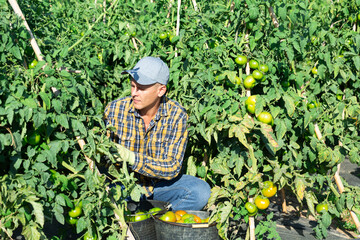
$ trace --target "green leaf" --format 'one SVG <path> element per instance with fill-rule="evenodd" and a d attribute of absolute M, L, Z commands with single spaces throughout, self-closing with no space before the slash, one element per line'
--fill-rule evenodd
<path fill-rule="evenodd" d="M 25 237 L 25 239 L 30 240 L 40 240 L 41 235 L 39 231 L 37 230 L 37 226 L 33 224 L 29 224 L 24 226 L 23 225 L 23 229 L 22 233 Z"/>
<path fill-rule="evenodd" d="M 44 224 L 44 216 L 43 205 L 40 203 L 32 201 L 29 201 L 30 205 L 31 204 L 33 208 L 33 212 L 35 216 L 36 221 L 42 228 Z"/>
<path fill-rule="evenodd" d="M 187 160 L 187 167 L 186 172 L 187 170 L 186 174 L 193 176 L 195 176 L 197 171 L 197 168 L 194 160 L 194 156 L 189 156 Z"/>
<path fill-rule="evenodd" d="M 358 56 L 354 56 L 352 59 L 357 70 L 358 71 L 360 71 L 360 57 Z"/>
<path fill-rule="evenodd" d="M 306 200 L 307 206 L 309 209 L 309 210 L 313 216 L 316 216 L 315 207 L 315 205 L 317 202 L 316 198 L 313 192 L 305 191 L 304 194 Z"/>
<path fill-rule="evenodd" d="M 211 165 L 211 169 L 216 173 L 220 174 L 221 175 L 226 175 L 230 173 L 230 171 L 228 167 L 218 163 L 212 163 Z"/>
<path fill-rule="evenodd" d="M 295 106 L 294 101 L 292 97 L 288 95 L 284 95 L 283 98 L 287 112 L 290 117 L 294 114 L 295 110 Z"/>
<path fill-rule="evenodd" d="M 22 59 L 19 47 L 16 45 L 12 47 L 9 51 L 10 52 L 18 59 L 20 60 Z"/>
<path fill-rule="evenodd" d="M 62 58 L 66 57 L 68 54 L 68 46 L 64 46 L 62 50 L 61 48 L 60 57 Z"/>
<path fill-rule="evenodd" d="M 49 109 L 51 104 L 50 99 L 46 93 L 44 92 L 40 92 L 39 94 L 41 98 L 46 105 L 47 109 Z"/>
<path fill-rule="evenodd" d="M 57 123 L 67 129 L 69 128 L 68 117 L 64 114 L 59 114 L 61 115 L 57 115 L 56 118 L 55 117 Z"/>
<path fill-rule="evenodd" d="M 38 107 L 36 100 L 32 98 L 27 98 L 21 102 L 24 104 L 24 105 L 34 109 Z"/>

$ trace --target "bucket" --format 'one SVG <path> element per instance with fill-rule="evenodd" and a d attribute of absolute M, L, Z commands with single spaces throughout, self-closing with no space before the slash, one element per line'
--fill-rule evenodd
<path fill-rule="evenodd" d="M 220 239 L 216 226 L 215 222 L 210 224 L 204 223 L 185 224 L 183 223 L 168 222 L 160 220 L 161 214 L 153 216 L 156 230 L 157 240 L 184 240 L 188 239 L 205 240 L 216 240 Z M 198 216 L 202 219 L 209 217 L 209 213 L 205 211 L 186 211 L 187 213 L 194 214 Z"/>
<path fill-rule="evenodd" d="M 157 238 L 154 222 L 153 218 L 149 218 L 141 221 L 135 222 L 127 222 L 128 225 L 133 235 L 136 240 L 156 240 Z M 136 202 L 129 202 L 127 205 L 132 214 L 127 216 L 136 216 L 135 212 L 139 210 L 143 211 L 147 211 L 151 209 L 151 208 L 158 207 L 162 209 L 166 209 L 166 207 L 168 204 L 167 202 L 152 200 L 142 200 L 144 201 Z"/>

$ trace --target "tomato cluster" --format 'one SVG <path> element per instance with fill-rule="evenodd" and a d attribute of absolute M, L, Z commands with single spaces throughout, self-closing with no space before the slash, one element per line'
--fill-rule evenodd
<path fill-rule="evenodd" d="M 268 208 L 270 204 L 270 202 L 269 198 L 274 196 L 277 192 L 277 188 L 275 184 L 271 181 L 266 181 L 262 184 L 261 195 L 257 195 L 254 200 L 254 202 L 249 201 L 245 203 L 245 207 L 248 212 L 249 217 L 250 216 L 255 216 L 258 212 L 258 210 L 264 210 Z"/>
<path fill-rule="evenodd" d="M 197 214 L 188 213 L 187 211 L 183 210 L 178 210 L 174 212 L 172 211 L 168 211 L 163 214 L 159 219 L 163 221 L 170 222 L 183 223 L 187 224 L 202 223 L 208 223 L 209 219 L 208 217 L 203 219 L 196 215 Z"/>
<path fill-rule="evenodd" d="M 170 31 L 163 31 L 165 32 L 161 32 L 158 37 L 159 37 L 160 40 L 164 40 L 168 39 L 171 43 L 173 43 L 177 42 L 179 38 L 172 32 Z"/>
<path fill-rule="evenodd" d="M 80 201 L 78 205 L 77 205 L 73 208 L 68 211 L 68 215 L 66 217 L 66 222 L 71 225 L 76 225 L 78 221 L 78 220 L 83 213 L 82 208 L 82 201 Z"/>
<path fill-rule="evenodd" d="M 265 74 L 269 71 L 269 69 L 268 65 L 264 64 L 260 64 L 258 60 L 254 59 L 250 59 L 249 62 L 247 57 L 243 55 L 239 55 L 235 58 L 234 62 L 240 66 L 245 66 L 248 61 L 250 69 L 253 69 L 252 74 L 248 75 L 244 80 L 243 84 L 246 89 L 251 89 L 256 85 L 257 81 L 261 81 L 262 82 L 266 80 Z"/>

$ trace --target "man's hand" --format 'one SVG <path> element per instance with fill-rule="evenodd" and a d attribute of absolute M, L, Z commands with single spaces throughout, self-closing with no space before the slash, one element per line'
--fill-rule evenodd
<path fill-rule="evenodd" d="M 135 153 L 129 150 L 123 146 L 119 144 L 115 143 L 117 150 L 117 151 L 114 155 L 114 157 L 117 162 L 124 161 L 128 162 L 131 166 L 132 165 L 135 163 Z"/>

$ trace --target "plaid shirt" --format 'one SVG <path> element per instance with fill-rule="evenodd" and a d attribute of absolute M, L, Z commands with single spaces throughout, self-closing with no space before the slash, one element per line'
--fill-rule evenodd
<path fill-rule="evenodd" d="M 155 116 L 151 121 L 145 132 L 145 124 L 138 112 L 134 107 L 131 97 L 125 97 L 109 103 L 105 109 L 104 116 L 106 124 L 110 124 L 115 127 L 117 131 L 113 134 L 113 140 L 124 146 L 135 153 L 135 162 L 131 169 L 140 174 L 139 179 L 141 185 L 145 187 L 148 196 L 152 195 L 154 184 L 160 179 L 170 180 L 176 177 L 180 172 L 187 142 L 188 132 L 186 127 L 188 118 L 186 111 L 180 104 L 164 96 L 161 101 L 160 106 Z"/>

